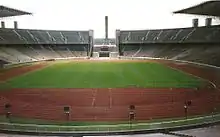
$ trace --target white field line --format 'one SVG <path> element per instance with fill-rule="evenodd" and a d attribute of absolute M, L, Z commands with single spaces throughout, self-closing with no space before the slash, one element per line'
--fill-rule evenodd
<path fill-rule="evenodd" d="M 166 64 L 165 63 L 166 66 L 172 69 L 180 72 L 183 73 L 190 75 L 197 78 L 208 82 L 216 89 L 217 89 L 217 87 L 214 83 L 209 80 L 198 76 L 190 73 L 188 72 L 183 71 L 183 70 L 172 67 Z"/>

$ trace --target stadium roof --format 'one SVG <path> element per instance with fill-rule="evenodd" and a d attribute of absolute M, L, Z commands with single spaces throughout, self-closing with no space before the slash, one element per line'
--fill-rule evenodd
<path fill-rule="evenodd" d="M 28 12 L 27 12 L 15 9 L 7 7 L 0 5 L 0 18 L 6 17 L 17 16 L 24 15 L 28 15 L 33 14 Z"/>
<path fill-rule="evenodd" d="M 191 7 L 177 11 L 173 12 L 174 13 L 192 14 L 201 15 L 209 16 L 213 16 L 220 17 L 220 1 L 218 0 L 213 0 L 211 1 L 207 1 Z"/>

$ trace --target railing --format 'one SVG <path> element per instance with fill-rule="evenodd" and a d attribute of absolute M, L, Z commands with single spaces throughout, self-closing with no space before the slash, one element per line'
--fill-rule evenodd
<path fill-rule="evenodd" d="M 0 123 L 0 129 L 5 131 L 9 131 L 30 132 L 34 132 L 39 133 L 37 132 L 44 133 L 104 133 L 108 132 L 109 133 L 118 132 L 139 131 L 157 130 L 170 129 L 174 129 L 192 127 L 197 127 L 204 124 L 208 124 L 218 122 L 220 122 L 220 114 L 212 114 L 214 115 L 203 116 L 186 119 L 181 119 L 172 121 L 168 120 L 160 122 L 142 123 L 138 123 L 134 122 L 133 124 L 125 124 L 105 125 L 96 125 L 76 126 L 72 126 L 52 125 L 46 125 L 26 124 L 4 123 Z"/>

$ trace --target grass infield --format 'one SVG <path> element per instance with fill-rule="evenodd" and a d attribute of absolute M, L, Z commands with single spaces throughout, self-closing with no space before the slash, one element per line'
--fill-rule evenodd
<path fill-rule="evenodd" d="M 28 73 L 15 78 L 11 79 L 4 84 L 11 88 L 122 88 L 131 87 L 154 88 L 152 87 L 161 88 L 165 88 L 169 87 L 178 88 L 188 88 L 197 87 L 201 86 L 204 81 L 202 80 L 187 74 L 170 68 L 164 65 L 158 63 L 146 62 L 71 62 L 59 63 L 59 62 L 43 69 Z"/>

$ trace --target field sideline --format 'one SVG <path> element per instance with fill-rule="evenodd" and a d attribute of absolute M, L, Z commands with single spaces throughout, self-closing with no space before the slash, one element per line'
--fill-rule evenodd
<path fill-rule="evenodd" d="M 88 62 L 84 61 L 71 61 L 69 62 L 58 62 L 45 68 L 22 75 L 9 80 L 5 83 L 7 87 L 16 88 L 124 88 L 130 87 L 151 88 L 155 87 L 156 88 L 189 88 L 198 87 L 205 83 L 202 79 L 197 78 L 170 68 L 162 64 L 157 63 L 153 62 L 137 62 L 133 61 L 129 62 L 127 61 L 123 62 L 123 61 L 114 62 L 108 61 L 99 61 L 101 62 L 93 61 Z"/>

